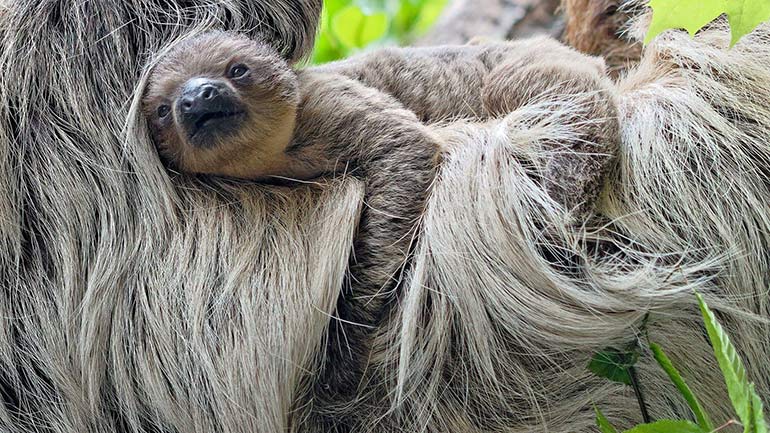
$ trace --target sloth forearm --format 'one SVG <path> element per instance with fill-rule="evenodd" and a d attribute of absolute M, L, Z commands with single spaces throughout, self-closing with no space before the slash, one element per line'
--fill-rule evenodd
<path fill-rule="evenodd" d="M 371 87 L 391 95 L 419 117 L 422 121 L 431 122 L 460 117 L 465 118 L 473 118 L 481 113 L 481 89 L 484 77 L 488 72 L 488 68 L 480 57 L 483 51 L 480 47 L 468 46 L 433 48 L 387 48 L 353 57 L 349 59 L 318 67 L 320 71 L 328 71 L 349 77 Z"/>
<path fill-rule="evenodd" d="M 314 405 L 319 408 L 352 397 L 365 374 L 371 337 L 394 303 L 401 269 L 408 260 L 414 236 L 435 176 L 439 146 L 430 128 L 392 97 L 343 76 L 302 70 L 299 74 L 302 96 L 298 118 L 296 142 L 293 152 L 316 158 L 327 172 L 348 173 L 363 180 L 366 186 L 363 208 L 349 263 L 349 275 L 335 313 L 337 319 L 330 322 L 326 349 L 328 358 L 335 360 L 325 364 L 314 385 Z M 349 352 L 344 347 L 355 347 L 357 351 Z"/>
<path fill-rule="evenodd" d="M 365 290 L 378 290 L 386 284 L 406 257 L 410 240 L 408 235 L 420 216 L 435 174 L 439 145 L 430 128 L 392 97 L 343 76 L 302 70 L 299 75 L 302 95 L 293 152 L 298 155 L 304 154 L 316 159 L 326 172 L 349 173 L 366 181 L 366 203 L 357 238 L 361 251 L 377 251 L 376 257 L 358 256 L 351 264 L 351 272 L 355 278 L 366 275 Z"/>

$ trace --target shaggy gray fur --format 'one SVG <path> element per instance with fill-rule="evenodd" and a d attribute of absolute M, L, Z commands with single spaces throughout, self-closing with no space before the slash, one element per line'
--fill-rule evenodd
<path fill-rule="evenodd" d="M 167 174 L 146 135 L 134 89 L 147 54 L 193 28 L 224 27 L 247 31 L 266 21 L 253 10 L 266 2 L 178 2 L 185 7 L 159 14 L 172 1 L 86 2 L 17 0 L 0 23 L 0 133 L 0 225 L 0 430 L 11 433 L 140 432 L 250 432 L 303 431 L 301 380 L 322 362 L 321 342 L 342 284 L 363 193 L 362 184 L 351 178 L 298 187 L 268 187 Z M 408 287 L 378 337 L 368 367 L 383 378 L 367 391 L 382 404 L 358 409 L 356 432 L 591 432 L 593 402 L 622 426 L 640 419 L 630 390 L 589 376 L 584 367 L 594 350 L 635 340 L 643 317 L 650 312 L 649 333 L 677 362 L 716 420 L 729 419 L 728 400 L 693 303 L 692 288 L 706 294 L 735 341 L 762 396 L 770 397 L 768 270 L 770 258 L 770 29 L 766 25 L 728 52 L 725 28 L 714 28 L 695 39 L 672 31 L 647 48 L 640 65 L 617 84 L 622 136 L 620 159 L 605 187 L 595 218 L 577 226 L 533 178 L 561 143 L 575 139 L 581 96 L 552 92 L 518 109 L 501 121 L 448 126 L 440 133 L 450 149 L 429 202 L 414 259 L 403 283 Z M 653 416 L 689 416 L 659 368 L 644 355 L 639 378 Z M 286 48 L 288 59 L 302 52 Z"/>

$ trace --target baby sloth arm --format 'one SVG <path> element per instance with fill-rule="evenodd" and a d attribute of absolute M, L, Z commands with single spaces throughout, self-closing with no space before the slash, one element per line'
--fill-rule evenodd
<path fill-rule="evenodd" d="M 366 180 L 365 209 L 359 225 L 358 242 L 367 244 L 354 250 L 365 252 L 355 257 L 351 269 L 354 277 L 366 275 L 368 280 L 357 282 L 375 289 L 385 289 L 398 267 L 391 258 L 399 257 L 398 263 L 406 259 L 412 232 L 421 214 L 436 172 L 439 152 L 439 146 L 430 129 L 419 121 L 414 114 L 391 97 L 345 77 L 308 70 L 298 74 L 301 95 L 294 140 L 287 154 L 315 160 L 321 172 L 342 174 L 347 173 Z M 363 302 L 378 304 L 376 297 Z"/>
<path fill-rule="evenodd" d="M 364 375 L 369 356 L 369 337 L 387 315 L 400 279 L 400 272 L 409 256 L 414 236 L 435 176 L 439 147 L 430 129 L 392 97 L 346 77 L 306 69 L 298 74 L 301 96 L 297 118 L 296 136 L 288 154 L 307 155 L 323 163 L 323 172 L 349 173 L 366 181 L 364 210 L 361 215 L 349 267 L 349 277 L 337 306 L 336 317 L 330 322 L 325 362 L 314 390 L 314 406 L 320 407 L 354 397 Z"/>

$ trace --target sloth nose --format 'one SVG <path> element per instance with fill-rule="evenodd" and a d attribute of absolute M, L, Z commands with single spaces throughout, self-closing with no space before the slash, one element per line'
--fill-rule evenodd
<path fill-rule="evenodd" d="M 212 104 L 220 95 L 220 91 L 216 84 L 200 80 L 190 80 L 183 89 L 180 101 L 180 111 L 184 114 L 192 114 L 200 111 L 205 112 L 211 108 Z"/>

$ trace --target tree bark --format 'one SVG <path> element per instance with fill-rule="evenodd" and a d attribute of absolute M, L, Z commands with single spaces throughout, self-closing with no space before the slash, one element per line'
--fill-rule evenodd
<path fill-rule="evenodd" d="M 416 45 L 463 44 L 475 37 L 483 37 L 495 39 L 511 39 L 543 34 L 559 38 L 564 30 L 564 22 L 556 13 L 560 0 L 453 0 L 430 32 L 415 42 Z"/>

